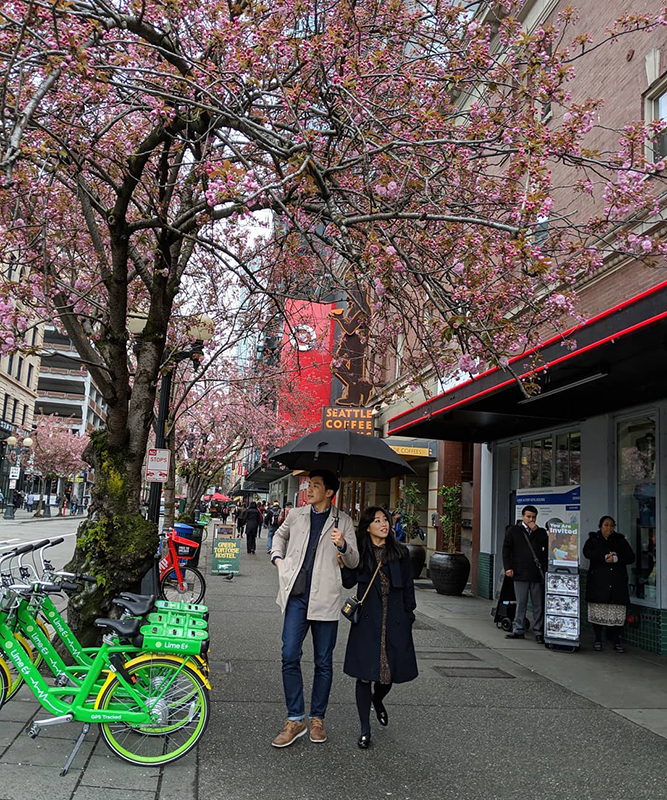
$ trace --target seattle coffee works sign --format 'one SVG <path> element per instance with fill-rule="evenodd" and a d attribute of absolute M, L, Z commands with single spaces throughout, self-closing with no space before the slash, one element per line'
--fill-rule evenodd
<path fill-rule="evenodd" d="M 356 433 L 368 435 L 374 435 L 373 410 L 369 408 L 328 406 L 323 408 L 322 415 L 322 430 L 349 430 Z"/>

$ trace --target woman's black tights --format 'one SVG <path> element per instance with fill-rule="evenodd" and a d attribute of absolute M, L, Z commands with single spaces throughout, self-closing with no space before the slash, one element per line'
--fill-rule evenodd
<path fill-rule="evenodd" d="M 623 628 L 620 626 L 609 626 L 608 632 L 613 643 L 616 644 L 620 643 Z M 602 643 L 603 635 L 605 626 L 597 624 L 593 624 L 595 642 Z"/>
<path fill-rule="evenodd" d="M 392 688 L 392 683 L 384 684 L 376 682 L 373 690 L 370 682 L 359 680 L 356 681 L 356 700 L 361 728 L 361 734 L 370 734 L 370 714 L 371 704 L 374 703 L 376 707 L 382 706 L 382 702 Z"/>

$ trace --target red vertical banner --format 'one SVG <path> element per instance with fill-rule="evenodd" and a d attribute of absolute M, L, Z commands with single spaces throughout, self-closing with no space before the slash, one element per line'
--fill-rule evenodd
<path fill-rule="evenodd" d="M 299 419 L 310 430 L 318 430 L 321 425 L 322 408 L 330 404 L 332 379 L 331 366 L 333 343 L 333 322 L 329 315 L 334 306 L 333 304 L 320 304 L 302 300 L 292 300 L 286 306 L 286 322 L 284 328 L 281 355 L 281 367 L 298 393 L 305 398 L 304 405 L 299 414 Z M 278 400 L 278 415 L 283 419 L 289 419 L 289 413 L 282 409 Z"/>

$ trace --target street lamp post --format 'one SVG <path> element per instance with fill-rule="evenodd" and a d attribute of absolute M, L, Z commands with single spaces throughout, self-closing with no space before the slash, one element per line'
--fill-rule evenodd
<path fill-rule="evenodd" d="M 12 480 L 16 483 L 14 488 L 8 488 L 3 518 L 7 520 L 11 520 L 15 519 L 14 492 L 20 478 L 21 460 L 21 456 L 17 455 L 17 464 L 11 465 L 9 453 L 16 452 L 14 449 L 18 443 L 17 437 L 13 435 L 7 438 L 5 456 L 11 466 L 15 466 L 19 468 L 19 475 L 12 479 L 10 477 L 9 487 Z M 24 437 L 22 444 L 22 448 L 29 449 L 33 443 L 31 437 Z"/>
<path fill-rule="evenodd" d="M 189 335 L 194 339 L 194 344 L 187 349 L 170 354 L 168 361 L 169 365 L 162 377 L 160 387 L 160 396 L 156 429 L 156 448 L 163 449 L 166 444 L 166 424 L 168 417 L 174 367 L 179 363 L 185 360 L 192 359 L 196 361 L 202 357 L 204 344 L 212 338 L 213 332 L 213 321 L 205 314 L 201 314 L 198 319 L 188 330 Z M 159 523 L 162 489 L 164 485 L 160 482 L 151 482 L 148 504 L 147 519 L 155 523 Z M 139 340 L 148 319 L 143 315 L 136 314 L 129 317 L 128 329 Z"/>

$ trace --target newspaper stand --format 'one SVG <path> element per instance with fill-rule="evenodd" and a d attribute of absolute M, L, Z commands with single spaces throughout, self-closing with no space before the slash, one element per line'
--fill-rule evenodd
<path fill-rule="evenodd" d="M 580 645 L 580 581 L 578 559 L 578 525 L 571 523 L 557 523 L 549 526 L 549 566 L 545 582 L 545 601 L 544 610 L 545 624 L 544 635 L 545 645 L 551 649 L 567 652 L 576 652 Z"/>

